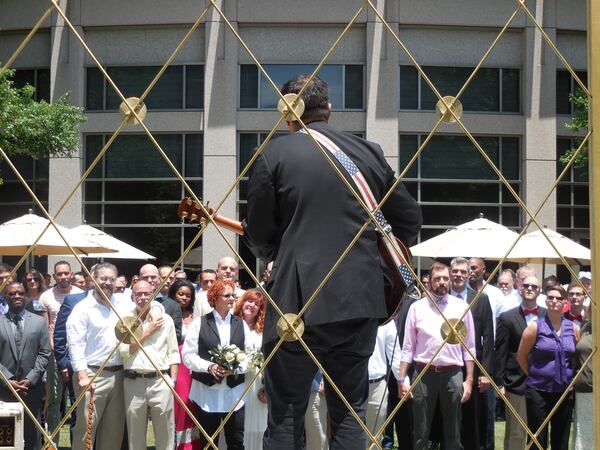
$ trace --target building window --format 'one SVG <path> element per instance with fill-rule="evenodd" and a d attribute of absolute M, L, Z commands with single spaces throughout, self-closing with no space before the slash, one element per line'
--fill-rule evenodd
<path fill-rule="evenodd" d="M 332 64 L 323 66 L 317 75 L 328 84 L 329 92 L 329 99 L 334 110 L 364 110 L 364 65 Z M 240 90 L 239 105 L 240 109 L 276 109 L 279 98 L 268 81 L 255 65 L 241 64 L 240 69 Z M 279 89 L 288 80 L 299 74 L 311 74 L 317 65 L 287 64 L 267 64 L 263 66 L 275 84 Z"/>
<path fill-rule="evenodd" d="M 556 114 L 568 115 L 572 115 L 575 107 L 570 100 L 570 95 L 581 89 L 576 80 L 572 77 L 570 72 L 566 70 L 558 70 L 556 76 Z M 583 83 L 587 86 L 587 71 L 576 71 L 575 73 Z"/>
<path fill-rule="evenodd" d="M 464 111 L 487 112 L 520 113 L 520 70 L 503 68 L 480 68 L 476 75 L 460 98 Z M 427 83 L 422 78 L 414 66 L 402 65 L 400 69 L 400 110 L 420 110 L 425 111 L 434 110 L 438 99 Z M 455 97 L 473 71 L 473 68 L 461 67 L 422 66 L 424 71 L 442 96 L 451 95 Z"/>
<path fill-rule="evenodd" d="M 160 110 L 202 109 L 204 97 L 204 65 L 176 65 L 169 66 L 145 99 L 145 104 L 149 109 Z M 86 109 L 90 111 L 113 111 L 118 110 L 121 101 L 117 94 L 97 67 L 87 67 L 86 72 Z M 108 67 L 106 71 L 126 98 L 131 97 L 140 97 L 160 69 L 160 66 L 138 66 L 134 67 Z"/>
<path fill-rule="evenodd" d="M 571 167 L 569 171 L 558 185 L 556 189 L 557 205 L 557 231 L 579 242 L 588 247 L 590 243 L 589 238 L 590 227 L 589 218 L 589 168 L 587 163 L 582 167 Z M 576 148 L 579 144 L 576 139 L 570 138 L 557 138 L 557 177 L 566 166 L 560 162 L 560 157 L 568 150 L 572 148 Z"/>
<path fill-rule="evenodd" d="M 29 84 L 35 88 L 34 99 L 37 101 L 44 100 L 49 103 L 50 101 L 50 69 L 17 69 L 12 79 L 16 88 L 21 88 Z"/>
<path fill-rule="evenodd" d="M 196 226 L 187 224 L 181 225 L 176 213 L 177 207 L 182 197 L 188 195 L 183 185 L 171 170 L 145 134 L 123 134 L 116 139 L 85 182 L 83 192 L 84 218 L 88 224 L 101 229 L 157 257 L 158 264 L 173 263 L 196 234 Z M 202 197 L 203 163 L 203 146 L 202 135 L 198 133 L 184 134 L 155 134 L 154 136 L 177 169 L 185 178 L 198 197 Z M 85 135 L 85 149 L 84 164 L 87 169 L 99 153 L 110 135 Z"/>
<path fill-rule="evenodd" d="M 467 137 L 455 135 L 435 135 L 405 175 L 404 184 L 412 195 L 420 204 L 423 212 L 424 222 L 419 239 L 420 243 L 450 228 L 475 219 L 482 213 L 488 219 L 512 228 L 519 228 L 521 224 L 520 208 L 517 202 Z M 520 194 L 521 179 L 520 174 L 520 142 L 518 137 L 476 136 L 476 139 L 516 192 Z M 413 134 L 401 134 L 400 139 L 400 173 L 404 170 L 426 136 Z"/>

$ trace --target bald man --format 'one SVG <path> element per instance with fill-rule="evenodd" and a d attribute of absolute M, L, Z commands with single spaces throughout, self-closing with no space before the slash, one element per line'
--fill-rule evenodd
<path fill-rule="evenodd" d="M 175 326 L 178 342 L 182 343 L 182 314 L 180 305 L 174 300 L 165 295 L 162 291 L 156 295 L 155 300 L 163 306 L 165 311 L 173 320 Z M 161 277 L 158 269 L 155 265 L 147 264 L 140 268 L 139 275 L 139 279 L 148 282 L 153 288 L 153 290 L 157 290 L 161 282 Z"/>

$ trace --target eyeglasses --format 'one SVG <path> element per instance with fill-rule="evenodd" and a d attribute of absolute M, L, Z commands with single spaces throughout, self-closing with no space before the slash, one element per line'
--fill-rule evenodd
<path fill-rule="evenodd" d="M 123 293 L 125 291 L 125 287 L 116 287 L 115 290 L 115 292 L 119 293 Z"/>
<path fill-rule="evenodd" d="M 220 297 L 227 299 L 231 298 L 235 300 L 236 298 L 237 300 L 237 295 L 235 294 L 223 294 L 225 295 L 220 295 Z"/>
<path fill-rule="evenodd" d="M 555 300 L 562 301 L 563 299 L 563 297 L 561 296 L 556 296 L 548 295 L 547 298 L 549 300 Z"/>
<path fill-rule="evenodd" d="M 585 295 L 583 292 L 569 292 L 568 296 L 571 297 L 581 297 Z"/>
<path fill-rule="evenodd" d="M 38 281 L 34 278 L 26 278 L 25 281 L 28 282 L 35 282 Z"/>
<path fill-rule="evenodd" d="M 526 289 L 530 289 L 535 290 L 539 289 L 539 286 L 534 284 L 523 283 L 525 284 L 521 285 Z"/>

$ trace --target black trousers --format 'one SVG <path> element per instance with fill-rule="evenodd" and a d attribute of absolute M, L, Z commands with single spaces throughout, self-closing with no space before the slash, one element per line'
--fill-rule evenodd
<path fill-rule="evenodd" d="M 244 450 L 244 426 L 245 408 L 243 407 L 233 413 L 224 426 L 224 433 L 228 450 Z M 206 412 L 196 404 L 196 417 L 198 421 L 202 426 L 210 437 L 217 429 L 227 413 L 214 413 Z M 203 449 L 208 445 L 208 442 L 200 431 L 200 448 Z M 216 446 L 218 446 L 218 435 L 214 440 Z M 210 446 L 206 448 L 212 449 L 213 447 Z"/>
<path fill-rule="evenodd" d="M 465 450 L 478 450 L 485 445 L 487 433 L 487 415 L 488 409 L 487 392 L 480 393 L 478 386 L 478 377 L 474 377 L 470 399 L 462 405 L 462 423 L 461 438 L 462 444 Z"/>
<path fill-rule="evenodd" d="M 382 444 L 383 448 L 392 448 L 394 445 L 394 426 L 398 442 L 399 450 L 413 450 L 413 437 L 412 432 L 413 428 L 412 405 L 412 401 L 409 397 L 402 405 L 397 412 L 393 419 L 385 430 L 383 437 Z M 388 417 L 399 402 L 397 381 L 394 375 L 390 374 L 388 381 L 388 396 L 387 415 Z"/>
<path fill-rule="evenodd" d="M 302 450 L 304 438 L 304 418 L 308 402 L 312 380 L 318 368 L 299 342 L 285 342 L 277 351 L 265 370 L 265 384 L 268 400 L 268 424 L 263 441 L 263 450 Z M 368 394 L 368 361 L 373 352 L 378 325 L 378 321 L 373 319 L 361 319 L 338 322 L 324 325 L 307 327 L 302 337 L 359 417 L 364 423 Z M 364 450 L 366 436 L 364 431 L 327 380 L 324 380 L 331 435 L 329 446 L 329 450 Z M 264 344 L 263 352 L 266 358 L 274 348 L 276 341 L 271 341 Z"/>
<path fill-rule="evenodd" d="M 526 397 L 527 419 L 528 426 L 534 434 L 540 426 L 546 417 L 558 401 L 562 394 L 560 391 L 556 393 L 539 391 L 531 388 L 528 386 L 526 390 Z M 572 391 L 561 404 L 550 420 L 550 441 L 552 450 L 568 450 L 574 400 Z M 539 434 L 537 439 L 544 449 L 548 447 L 548 425 L 546 425 Z"/>

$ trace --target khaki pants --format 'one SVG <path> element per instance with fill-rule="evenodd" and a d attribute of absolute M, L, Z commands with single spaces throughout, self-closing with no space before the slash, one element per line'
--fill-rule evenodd
<path fill-rule="evenodd" d="M 526 433 L 525 429 L 511 412 L 507 406 L 506 408 L 506 424 L 504 440 L 504 450 L 523 450 L 526 445 Z M 506 391 L 506 396 L 511 405 L 513 406 L 526 425 L 527 423 L 527 419 L 526 400 L 525 395 L 519 395 Z"/>
<path fill-rule="evenodd" d="M 175 435 L 174 408 L 174 399 L 171 391 L 165 382 L 159 376 L 155 378 L 137 378 L 133 379 L 125 377 L 124 382 L 124 399 L 127 406 L 126 417 L 128 436 L 129 450 L 146 450 L 146 437 L 149 411 L 154 430 L 156 450 L 170 450 L 174 449 Z"/>
<path fill-rule="evenodd" d="M 115 450 L 121 448 L 123 437 L 125 421 L 125 407 L 123 397 L 123 370 L 112 372 L 103 370 L 94 381 L 95 387 L 93 395 L 94 413 L 93 411 L 92 445 L 96 450 Z M 77 418 L 73 434 L 72 450 L 84 450 L 88 419 L 89 389 L 84 398 L 78 405 L 76 410 Z M 77 397 L 81 391 L 76 380 L 74 380 Z M 89 377 L 93 377 L 93 372 L 88 370 Z"/>
<path fill-rule="evenodd" d="M 369 395 L 366 416 L 366 425 L 370 432 L 374 435 L 379 431 L 385 421 L 387 412 L 387 404 L 388 396 L 387 383 L 386 378 L 372 383 L 369 381 Z M 366 448 L 373 449 L 377 448 L 373 443 L 369 437 L 366 438 Z M 377 441 L 381 443 L 383 432 L 379 437 Z"/>

